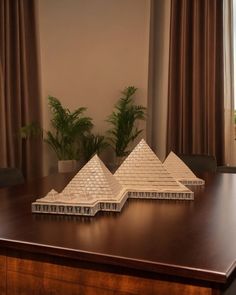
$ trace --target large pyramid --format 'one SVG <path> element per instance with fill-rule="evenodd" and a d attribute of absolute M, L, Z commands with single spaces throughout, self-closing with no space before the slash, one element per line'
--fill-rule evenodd
<path fill-rule="evenodd" d="M 53 190 L 49 192 L 46 196 L 40 199 L 36 200 L 36 202 L 32 203 L 32 212 L 43 213 L 67 214 L 76 215 L 95 215 L 97 211 L 101 210 L 106 211 L 120 211 L 122 208 L 128 196 L 126 192 L 116 178 L 115 178 L 101 161 L 97 155 L 95 155 L 74 177 L 64 189 L 61 193 L 58 193 Z"/>
<path fill-rule="evenodd" d="M 169 199 L 186 199 L 190 200 L 194 198 L 194 194 L 187 188 L 181 183 L 174 179 L 143 139 L 140 142 L 125 160 L 115 173 L 114 175 L 125 188 L 127 188 L 129 197 L 140 198 Z"/>
<path fill-rule="evenodd" d="M 174 152 L 170 152 L 168 156 L 165 160 L 163 164 L 168 171 L 170 172 L 173 177 L 183 184 L 186 185 L 192 186 L 193 185 L 204 185 L 205 181 L 201 179 L 196 177 L 195 175 L 189 168 Z"/>

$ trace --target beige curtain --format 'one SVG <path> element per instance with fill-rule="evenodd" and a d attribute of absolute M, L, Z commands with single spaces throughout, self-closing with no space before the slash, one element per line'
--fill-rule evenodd
<path fill-rule="evenodd" d="M 41 140 L 22 141 L 19 136 L 20 127 L 30 122 L 41 122 L 40 99 L 37 49 L 35 6 L 34 0 L 1 0 L 0 4 L 0 98 L 0 138 L 1 142 L 0 147 L 0 167 L 17 167 L 21 169 L 27 179 L 37 177 L 42 174 L 42 157 Z"/>
<path fill-rule="evenodd" d="M 167 152 L 172 150 L 178 153 L 187 153 L 210 154 L 216 156 L 218 164 L 223 164 L 224 160 L 224 106 L 223 69 L 223 0 L 172 0 L 171 13 L 169 77 L 167 145 Z"/>
<path fill-rule="evenodd" d="M 236 165 L 236 150 L 235 143 L 234 122 L 234 118 L 233 120 L 234 112 L 234 71 L 233 48 L 233 5 L 232 0 L 224 0 L 224 83 L 225 113 L 225 157 L 227 165 Z"/>

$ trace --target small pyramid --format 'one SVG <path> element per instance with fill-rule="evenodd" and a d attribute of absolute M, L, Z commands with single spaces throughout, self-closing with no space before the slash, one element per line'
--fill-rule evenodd
<path fill-rule="evenodd" d="M 80 215 L 95 215 L 97 211 L 101 210 L 110 211 L 120 211 L 122 208 L 128 196 L 126 192 L 118 181 L 106 167 L 96 154 L 74 177 L 64 189 L 61 193 L 56 194 L 56 191 L 51 191 L 43 198 L 36 200 L 36 202 L 32 204 L 32 212 L 45 213 L 67 214 Z"/>
<path fill-rule="evenodd" d="M 127 188 L 129 197 L 141 198 L 174 199 L 193 199 L 193 193 L 187 188 L 179 182 L 173 178 L 155 154 L 143 139 L 140 142 L 125 160 L 115 173 L 114 175 L 119 181 L 123 186 Z"/>
<path fill-rule="evenodd" d="M 195 175 L 190 169 L 174 152 L 170 152 L 168 156 L 165 160 L 163 164 L 168 171 L 170 172 L 173 177 L 183 184 L 192 186 L 193 185 L 203 185 L 205 184 L 204 180 L 201 179 L 196 177 Z"/>

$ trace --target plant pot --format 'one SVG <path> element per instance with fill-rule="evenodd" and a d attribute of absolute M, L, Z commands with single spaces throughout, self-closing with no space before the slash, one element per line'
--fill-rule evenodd
<path fill-rule="evenodd" d="M 58 172 L 61 173 L 66 173 L 75 171 L 77 168 L 77 161 L 75 160 L 59 160 L 58 163 Z"/>

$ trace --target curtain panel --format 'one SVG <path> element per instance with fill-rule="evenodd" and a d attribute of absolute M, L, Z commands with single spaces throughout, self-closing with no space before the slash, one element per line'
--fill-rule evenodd
<path fill-rule="evenodd" d="M 233 45 L 234 41 L 233 34 L 233 0 L 224 0 L 224 85 L 225 119 L 225 161 L 227 165 L 234 166 L 236 165 L 236 157 L 235 153 L 236 151 L 234 121 L 234 62 Z"/>
<path fill-rule="evenodd" d="M 224 77 L 223 60 L 223 0 L 172 0 L 171 8 L 170 41 L 169 70 L 168 105 L 167 152 L 173 151 L 178 153 L 193 154 L 208 154 L 215 155 L 219 165 L 224 163 L 224 85 L 223 81 Z"/>
<path fill-rule="evenodd" d="M 27 179 L 37 177 L 42 175 L 42 146 L 41 139 L 34 139 L 26 141 L 21 139 L 19 133 L 21 126 L 31 122 L 41 123 L 39 75 L 38 66 L 36 23 L 35 2 L 32 0 L 1 0 L 0 3 L 0 99 L 0 167 L 16 167 L 21 169 Z"/>
<path fill-rule="evenodd" d="M 148 142 L 152 148 L 157 154 L 160 160 L 164 161 L 166 156 L 167 122 L 167 111 L 168 89 L 168 78 L 169 56 L 169 50 L 170 14 L 171 0 L 151 0 L 150 30 L 149 57 L 148 93 L 148 105 L 147 128 L 147 138 Z"/>

